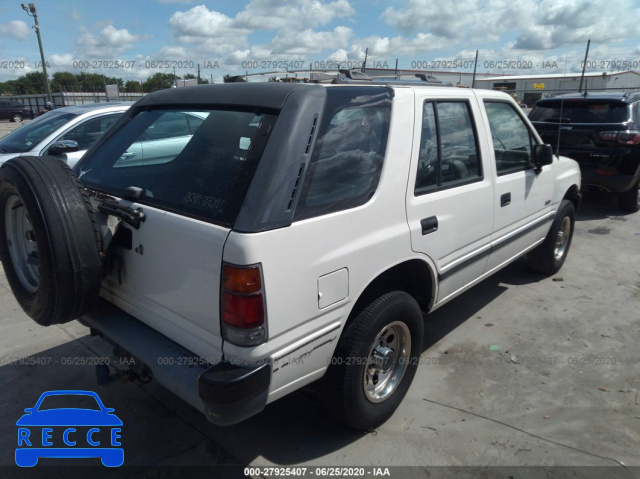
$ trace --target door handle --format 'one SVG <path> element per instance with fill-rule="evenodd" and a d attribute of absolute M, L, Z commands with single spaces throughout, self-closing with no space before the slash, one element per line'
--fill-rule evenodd
<path fill-rule="evenodd" d="M 508 206 L 510 203 L 511 205 L 511 195 L 510 193 L 506 193 L 502 195 L 501 196 L 501 207 Z"/>
<path fill-rule="evenodd" d="M 421 220 L 422 235 L 426 235 L 438 230 L 438 221 L 436 216 L 432 216 Z"/>

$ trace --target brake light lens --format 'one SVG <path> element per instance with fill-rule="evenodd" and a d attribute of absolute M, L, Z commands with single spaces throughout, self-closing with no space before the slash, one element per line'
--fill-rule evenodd
<path fill-rule="evenodd" d="M 247 329 L 259 327 L 264 324 L 264 313 L 263 298 L 262 294 L 247 296 L 236 295 L 228 292 L 223 292 L 222 317 L 224 322 L 229 325 L 239 328 Z"/>
<path fill-rule="evenodd" d="M 228 341 L 239 346 L 253 346 L 265 342 L 267 338 L 266 331 L 266 317 L 261 265 L 242 266 L 223 264 L 221 300 L 221 313 L 223 337 Z"/>
<path fill-rule="evenodd" d="M 640 131 L 636 130 L 628 130 L 624 131 L 603 131 L 599 132 L 600 137 L 604 140 L 609 141 L 616 141 L 621 144 L 634 145 L 640 143 Z"/>

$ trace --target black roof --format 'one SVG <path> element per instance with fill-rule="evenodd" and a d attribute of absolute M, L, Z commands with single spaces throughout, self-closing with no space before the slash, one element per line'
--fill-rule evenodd
<path fill-rule="evenodd" d="M 630 103 L 640 100 L 640 91 L 624 92 L 599 92 L 595 91 L 595 92 L 579 93 L 572 93 L 560 94 L 539 100 L 537 103 L 542 103 L 550 101 L 565 100 L 597 100 L 601 101 L 603 100 L 627 102 Z"/>
<path fill-rule="evenodd" d="M 137 102 L 136 107 L 171 105 L 223 105 L 246 106 L 259 106 L 267 108 L 280 109 L 288 96 L 293 90 L 300 88 L 323 88 L 316 85 L 276 82 L 236 82 L 167 89 L 155 92 L 147 95 Z"/>

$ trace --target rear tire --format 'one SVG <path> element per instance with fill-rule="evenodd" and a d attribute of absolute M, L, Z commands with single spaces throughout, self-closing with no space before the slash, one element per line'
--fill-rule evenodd
<path fill-rule="evenodd" d="M 640 180 L 629 190 L 618 194 L 618 199 L 620 208 L 626 211 L 631 212 L 636 212 L 640 210 Z"/>
<path fill-rule="evenodd" d="M 330 414 L 343 423 L 356 430 L 367 430 L 377 427 L 391 417 L 404 397 L 414 377 L 422 350 L 423 331 L 424 325 L 421 311 L 415 299 L 404 291 L 396 291 L 383 295 L 371 303 L 346 327 L 327 372 L 319 384 L 319 398 Z"/>
<path fill-rule="evenodd" d="M 568 200 L 563 200 L 550 229 L 544 241 L 538 246 L 527 254 L 528 267 L 534 271 L 547 275 L 553 275 L 561 268 L 567 256 L 571 243 L 574 230 L 575 216 L 575 209 L 573 204 Z"/>
<path fill-rule="evenodd" d="M 66 164 L 53 157 L 18 157 L 5 162 L 0 169 L 0 257 L 7 279 L 18 302 L 27 315 L 40 324 L 46 326 L 71 321 L 88 311 L 97 299 L 101 281 L 101 237 L 88 198 L 75 175 Z"/>
<path fill-rule="evenodd" d="M 13 122 L 21 122 L 23 121 L 23 117 L 21 114 L 17 113 L 16 113 L 12 115 L 10 121 Z"/>

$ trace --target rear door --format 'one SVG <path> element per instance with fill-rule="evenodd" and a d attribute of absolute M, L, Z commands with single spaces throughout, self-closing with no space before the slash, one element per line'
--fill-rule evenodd
<path fill-rule="evenodd" d="M 78 173 L 84 185 L 122 199 L 128 187 L 137 187 L 145 191 L 133 201 L 121 200 L 119 204 L 142 209 L 146 218 L 138 227 L 122 222 L 118 225 L 109 254 L 110 273 L 103 283 L 103 296 L 119 307 L 205 359 L 219 361 L 222 347 L 219 297 L 224 244 L 235 219 L 275 119 L 275 115 L 243 111 L 215 110 L 200 112 L 161 109 L 140 112 L 124 127 L 114 134 L 105 145 L 78 165 Z M 173 134 L 185 137 L 175 128 L 164 128 L 181 116 L 194 113 L 201 120 L 190 137 L 179 143 L 183 146 L 177 150 Z M 122 156 L 135 144 L 141 144 L 144 151 L 146 141 L 153 142 L 154 154 L 162 161 L 128 162 Z M 239 156 L 241 141 L 245 148 L 243 157 Z M 247 145 L 248 130 L 254 135 L 248 140 L 255 144 Z"/>
<path fill-rule="evenodd" d="M 482 275 L 488 258 L 493 224 L 494 193 L 490 175 L 482 161 L 489 154 L 486 143 L 480 140 L 476 119 L 482 116 L 475 98 L 467 90 L 436 97 L 433 91 L 416 89 L 415 137 L 412 159 L 412 172 L 407 193 L 407 212 L 413 250 L 426 254 L 435 262 L 438 272 L 439 289 L 436 302 L 443 301 Z"/>

